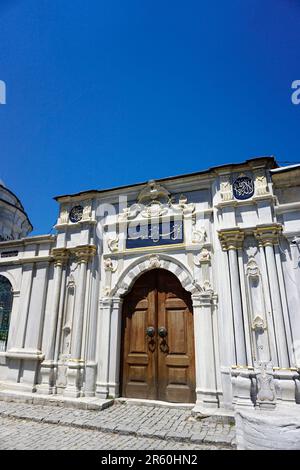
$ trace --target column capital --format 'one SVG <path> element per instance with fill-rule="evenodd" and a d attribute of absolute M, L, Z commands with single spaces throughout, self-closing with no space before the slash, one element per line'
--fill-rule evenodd
<path fill-rule="evenodd" d="M 265 246 L 279 245 L 279 236 L 282 232 L 282 225 L 275 223 L 273 224 L 257 226 L 255 230 L 254 231 L 254 235 L 258 241 L 260 245 Z"/>
<path fill-rule="evenodd" d="M 244 239 L 245 238 L 245 234 L 243 230 L 239 228 L 234 228 L 232 229 L 222 229 L 218 231 L 218 234 L 221 245 L 223 250 L 225 251 L 233 249 L 236 250 L 242 248 Z"/>
<path fill-rule="evenodd" d="M 100 308 L 106 309 L 111 307 L 112 303 L 112 298 L 110 297 L 103 297 L 99 299 L 99 302 Z"/>
<path fill-rule="evenodd" d="M 96 246 L 94 245 L 81 245 L 83 246 L 78 246 L 72 249 L 72 251 L 75 255 L 79 263 L 88 263 L 88 262 L 96 253 Z"/>
<path fill-rule="evenodd" d="M 194 294 L 192 296 L 192 303 L 194 308 L 197 307 L 211 307 L 213 299 L 213 293 L 212 291 L 210 292 L 205 292 Z"/>
<path fill-rule="evenodd" d="M 67 249 L 65 248 L 53 248 L 51 253 L 54 259 L 54 262 L 55 266 L 63 266 L 67 262 L 69 254 Z"/>

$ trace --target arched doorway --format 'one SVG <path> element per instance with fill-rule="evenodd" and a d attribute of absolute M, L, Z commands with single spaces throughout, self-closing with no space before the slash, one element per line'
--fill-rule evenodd
<path fill-rule="evenodd" d="M 191 403 L 195 402 L 195 364 L 193 315 L 191 294 L 184 290 L 178 278 L 173 274 L 163 269 L 154 269 L 140 276 L 124 299 L 122 314 L 122 328 L 121 381 L 121 392 L 124 397 L 162 400 L 172 402 Z"/>
<path fill-rule="evenodd" d="M 13 296 L 12 287 L 10 281 L 4 276 L 0 275 L 0 352 L 6 351 L 8 337 L 10 318 L 12 307 Z"/>

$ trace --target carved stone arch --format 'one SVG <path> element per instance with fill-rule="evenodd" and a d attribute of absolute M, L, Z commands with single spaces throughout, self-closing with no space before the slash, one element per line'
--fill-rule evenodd
<path fill-rule="evenodd" d="M 19 291 L 16 286 L 17 284 L 15 278 L 11 273 L 7 272 L 0 272 L 0 276 L 1 276 L 7 279 L 10 283 L 12 287 L 12 293 L 18 293 Z"/>
<path fill-rule="evenodd" d="M 193 294 L 200 293 L 202 289 L 200 287 L 193 278 L 192 274 L 182 262 L 171 256 L 164 254 L 152 254 L 150 255 L 145 255 L 135 260 L 125 269 L 111 293 L 112 297 L 122 297 L 131 289 L 137 279 L 144 273 L 152 269 L 161 268 L 173 273 L 178 278 L 181 283 L 183 288 Z"/>

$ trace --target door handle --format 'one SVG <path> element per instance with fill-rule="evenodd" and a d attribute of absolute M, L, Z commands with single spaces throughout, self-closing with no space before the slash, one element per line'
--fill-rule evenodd
<path fill-rule="evenodd" d="M 155 335 L 155 328 L 152 326 L 150 326 L 146 328 L 146 335 L 151 338 L 153 338 Z"/>
<path fill-rule="evenodd" d="M 167 330 L 166 328 L 162 326 L 163 327 L 159 327 L 158 330 L 158 334 L 161 338 L 165 338 L 167 335 Z"/>

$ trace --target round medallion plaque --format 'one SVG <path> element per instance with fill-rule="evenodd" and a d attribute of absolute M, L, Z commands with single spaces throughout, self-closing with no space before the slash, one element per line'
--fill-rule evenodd
<path fill-rule="evenodd" d="M 83 211 L 83 207 L 79 205 L 77 205 L 72 208 L 69 214 L 69 218 L 71 222 L 75 223 L 80 221 L 82 219 Z"/>
<path fill-rule="evenodd" d="M 254 193 L 254 183 L 252 179 L 246 176 L 239 176 L 233 183 L 233 194 L 235 198 L 239 200 L 243 200 L 248 199 L 252 197 Z"/>

